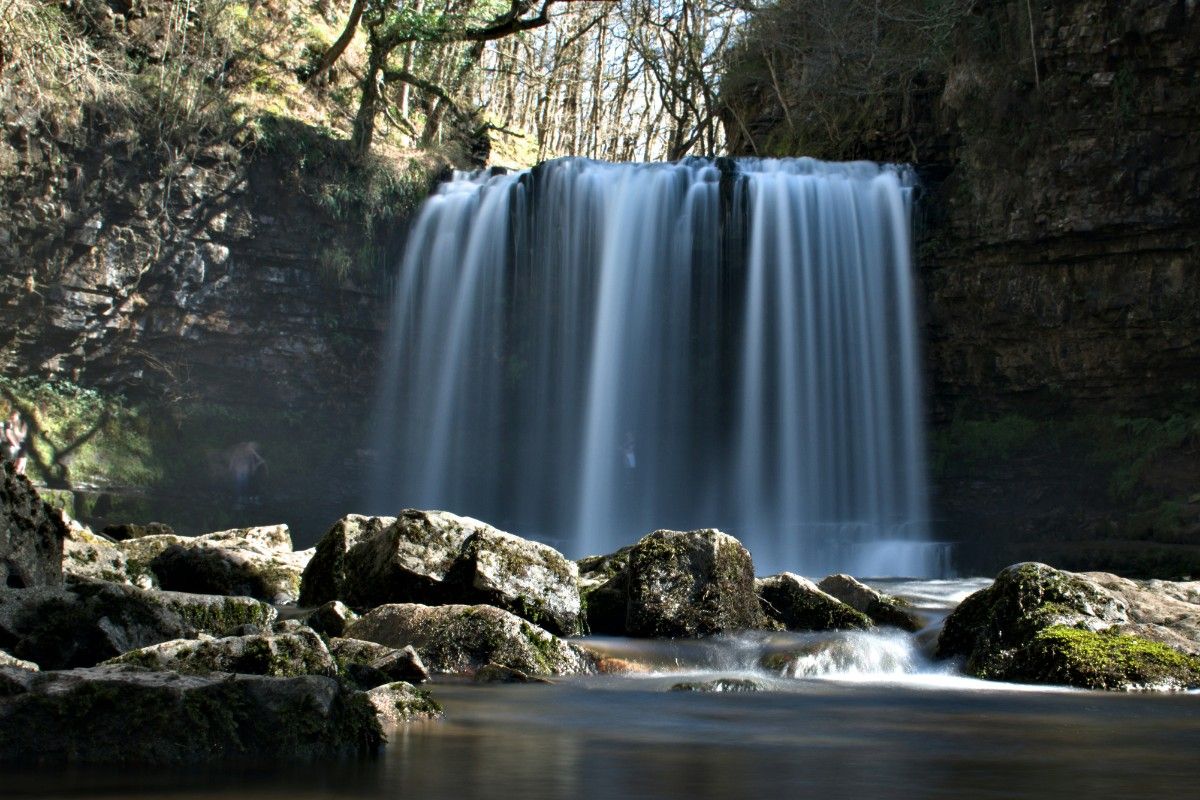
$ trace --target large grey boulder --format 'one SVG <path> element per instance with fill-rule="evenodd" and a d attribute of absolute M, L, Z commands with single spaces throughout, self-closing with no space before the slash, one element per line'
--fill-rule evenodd
<path fill-rule="evenodd" d="M 128 652 L 107 661 L 103 665 L 122 665 L 177 672 L 183 674 L 207 674 L 213 672 L 225 672 L 285 677 L 317 674 L 335 678 L 339 673 L 338 666 L 322 638 L 312 630 L 301 629 L 291 633 L 247 635 L 217 638 L 183 639 L 169 641 Z"/>
<path fill-rule="evenodd" d="M 19 589 L 62 585 L 63 579 L 62 564 L 63 544 L 67 531 L 60 515 L 40 498 L 25 476 L 17 474 L 10 462 L 5 461 L 0 464 L 0 587 Z"/>
<path fill-rule="evenodd" d="M 875 624 L 896 627 L 911 632 L 919 631 L 923 626 L 922 622 L 904 599 L 882 593 L 845 574 L 835 574 L 825 578 L 817 585 L 820 589 L 870 618 Z"/>
<path fill-rule="evenodd" d="M 386 727 L 390 727 L 414 721 L 438 719 L 443 716 L 442 708 L 426 691 L 419 689 L 408 683 L 400 681 L 388 683 L 375 687 L 365 693 L 381 724 Z"/>
<path fill-rule="evenodd" d="M 416 604 L 388 604 L 370 611 L 347 629 L 347 636 L 398 648 L 411 645 L 428 668 L 434 672 L 470 675 L 491 662 L 533 675 L 566 675 L 592 672 L 592 658 L 583 651 L 507 611 L 486 605 L 450 605 L 434 607 Z"/>
<path fill-rule="evenodd" d="M 822 590 L 810 580 L 794 574 L 786 572 L 756 581 L 756 589 L 766 616 L 779 622 L 790 631 L 821 631 L 851 629 L 865 630 L 872 627 L 872 621 L 864 614 Z"/>
<path fill-rule="evenodd" d="M 551 547 L 492 529 L 481 529 L 470 535 L 465 541 L 447 579 L 447 592 L 454 602 L 469 604 L 483 603 L 505 609 L 558 635 L 573 635 L 581 632 L 579 574 L 576 564 Z"/>
<path fill-rule="evenodd" d="M 1196 637 L 1200 610 L 1200 583 L 1134 582 L 1104 574 L 1075 574 L 1033 562 L 1006 567 L 989 587 L 967 597 L 947 619 L 937 646 L 938 657 L 964 657 L 966 672 L 984 679 L 1062 684 L 1099 689 L 1175 689 L 1200 687 L 1200 638 Z"/>
<path fill-rule="evenodd" d="M 293 602 L 299 597 L 302 573 L 314 554 L 314 550 L 294 551 L 289 529 L 285 524 L 225 530 L 191 538 L 170 534 L 144 536 L 114 543 L 126 556 L 130 577 L 150 575 L 158 587 L 169 590 L 206 594 L 249 596 L 277 603 Z"/>
<path fill-rule="evenodd" d="M 318 544 L 317 553 L 304 575 L 301 593 L 301 604 L 313 605 L 339 599 L 355 610 L 367 610 L 386 603 L 422 602 L 447 602 L 446 577 L 458 557 L 467 538 L 478 531 L 496 532 L 494 528 L 480 521 L 444 512 L 407 509 L 396 518 L 351 516 L 339 521 Z"/>
<path fill-rule="evenodd" d="M 64 588 L 20 589 L 0 589 L 0 645 L 19 658 L 37 663 L 45 670 L 91 666 L 125 652 L 174 639 L 193 638 L 203 633 L 219 636 L 229 635 L 246 624 L 269 628 L 278 614 L 273 607 L 251 598 L 215 596 L 141 590 L 130 586 L 101 582 L 79 582 Z"/>
<path fill-rule="evenodd" d="M 332 637 L 338 637 L 342 635 L 349 624 L 358 618 L 357 614 L 340 601 L 334 600 L 326 603 L 313 610 L 305 619 L 305 623 L 319 633 Z"/>
<path fill-rule="evenodd" d="M 130 572 L 126 553 L 114 542 L 93 532 L 86 526 L 71 518 L 65 512 L 58 510 L 67 530 L 63 553 L 63 573 L 68 580 L 79 578 L 89 581 L 103 581 L 138 586 L 142 588 L 154 588 L 156 581 L 146 572 Z"/>
<path fill-rule="evenodd" d="M 358 515 L 348 515 L 334 523 L 317 544 L 313 555 L 302 575 L 299 605 L 306 607 L 315 607 L 341 599 L 344 590 L 350 582 L 350 576 L 347 570 L 346 555 L 360 540 L 377 534 L 395 524 L 396 517 L 373 517 Z"/>
<path fill-rule="evenodd" d="M 396 648 L 358 639 L 332 638 L 329 642 L 329 648 L 341 671 L 362 688 L 371 688 L 390 682 L 422 683 L 430 679 L 430 674 L 414 648 L 410 646 Z"/>
<path fill-rule="evenodd" d="M 626 629 L 628 635 L 642 637 L 693 637 L 763 627 L 764 620 L 755 591 L 754 570 L 750 555 L 737 539 L 717 530 L 706 529 L 687 532 L 660 530 L 643 537 L 630 551 L 627 572 L 627 606 Z"/>
<path fill-rule="evenodd" d="M 0 667 L 0 762 L 28 767 L 66 764 L 149 765 L 215 762 L 313 761 L 364 756 L 378 751 L 384 737 L 368 696 L 325 676 L 276 678 L 254 675 L 185 675 L 110 667 L 35 673 Z"/>

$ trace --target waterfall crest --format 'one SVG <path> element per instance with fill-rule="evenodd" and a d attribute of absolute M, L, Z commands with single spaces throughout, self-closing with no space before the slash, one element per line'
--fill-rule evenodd
<path fill-rule="evenodd" d="M 372 485 L 371 510 L 387 514 L 409 506 L 453 510 L 553 544 L 574 556 L 611 551 L 656 528 L 720 527 L 746 542 L 760 568 L 923 576 L 939 573 L 939 547 L 928 542 L 922 408 L 910 240 L 913 180 L 904 167 L 794 159 L 688 160 L 673 164 L 614 164 L 566 158 L 513 174 L 457 176 L 427 200 L 416 218 L 400 268 L 371 446 L 380 454 Z"/>

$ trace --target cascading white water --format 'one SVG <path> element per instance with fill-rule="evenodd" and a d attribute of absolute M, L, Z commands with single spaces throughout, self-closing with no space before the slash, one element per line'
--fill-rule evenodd
<path fill-rule="evenodd" d="M 674 164 L 612 164 L 567 158 L 514 174 L 458 176 L 425 203 L 411 232 L 398 280 L 373 445 L 380 455 L 371 504 L 381 514 L 407 506 L 446 508 L 552 543 L 576 556 L 613 550 L 656 528 L 721 527 L 745 541 L 760 568 L 923 576 L 941 573 L 940 546 L 927 542 L 922 415 L 910 242 L 912 182 L 906 169 L 867 163 L 833 164 L 810 160 L 691 160 Z"/>

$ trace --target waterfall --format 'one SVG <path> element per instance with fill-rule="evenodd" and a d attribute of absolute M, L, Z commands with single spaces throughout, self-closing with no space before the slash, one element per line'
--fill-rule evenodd
<path fill-rule="evenodd" d="M 941 572 L 939 546 L 928 542 L 920 369 L 911 256 L 912 178 L 904 167 L 794 159 L 688 160 L 672 164 L 616 164 L 566 158 L 517 173 L 458 175 L 425 202 L 411 231 L 399 273 L 371 445 L 379 456 L 371 488 L 372 511 L 391 514 L 403 507 L 439 508 L 473 516 L 580 556 L 611 551 L 656 528 L 720 527 L 743 540 L 761 568 L 921 576 Z"/>

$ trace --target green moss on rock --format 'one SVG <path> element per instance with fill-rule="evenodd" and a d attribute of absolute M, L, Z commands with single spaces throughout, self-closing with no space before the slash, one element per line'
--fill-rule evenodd
<path fill-rule="evenodd" d="M 1011 673 L 1012 678 L 1037 682 L 1060 683 L 1084 688 L 1118 690 L 1155 688 L 1164 689 L 1188 689 L 1200 687 L 1200 657 L 1189 655 L 1141 637 L 1109 631 L 1095 632 L 1056 624 L 1037 633 L 1031 642 L 1016 655 Z"/>

